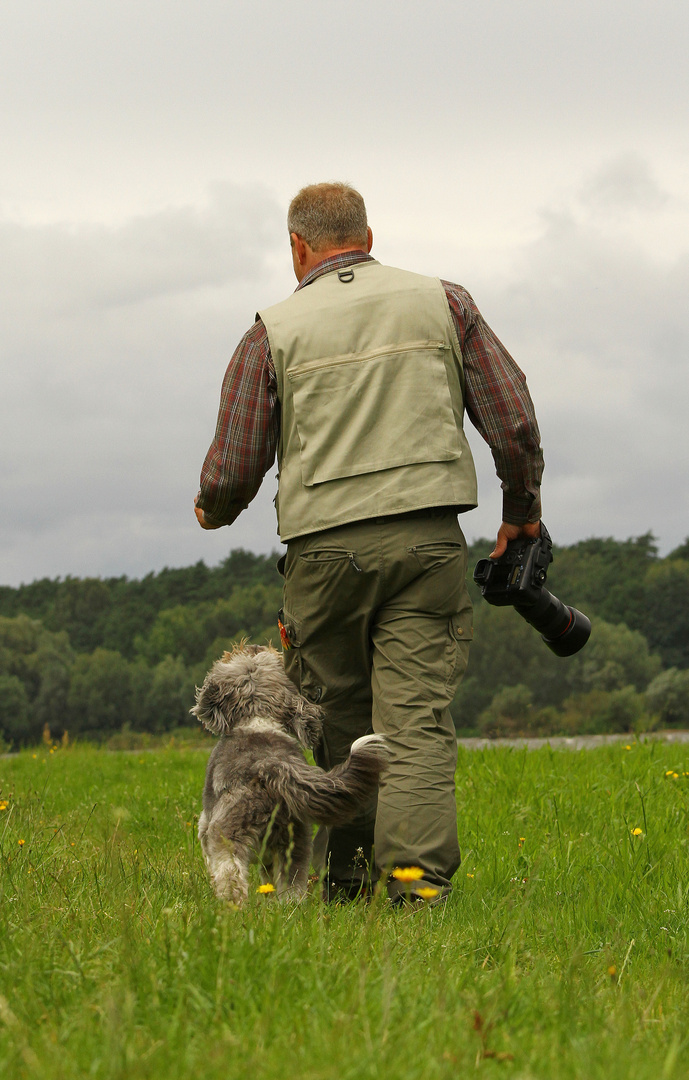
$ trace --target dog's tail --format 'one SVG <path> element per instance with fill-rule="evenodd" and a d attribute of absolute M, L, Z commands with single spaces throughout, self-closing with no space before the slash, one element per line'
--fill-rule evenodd
<path fill-rule="evenodd" d="M 304 762 L 303 768 L 291 768 L 288 782 L 273 778 L 277 788 L 276 793 L 285 803 L 291 815 L 300 819 L 326 825 L 337 825 L 349 820 L 362 810 L 376 792 L 380 778 L 387 765 L 388 751 L 384 737 L 377 735 L 369 735 L 358 739 L 352 744 L 348 758 L 328 772 L 309 766 Z"/>

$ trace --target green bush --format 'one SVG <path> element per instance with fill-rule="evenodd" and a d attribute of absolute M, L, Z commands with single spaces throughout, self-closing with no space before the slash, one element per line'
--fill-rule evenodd
<path fill-rule="evenodd" d="M 10 682 L 3 716 L 15 742 L 36 740 L 46 724 L 57 738 L 63 730 L 106 738 L 125 727 L 159 733 L 188 725 L 194 685 L 201 682 L 210 664 L 238 639 L 277 643 L 276 613 L 281 603 L 281 582 L 272 557 L 234 551 L 216 568 L 197 565 L 147 575 L 143 578 L 41 580 L 18 588 L 0 587 L 0 674 L 20 682 Z M 651 534 L 628 540 L 594 539 L 556 550 L 548 584 L 554 593 L 589 614 L 594 630 L 584 651 L 566 660 L 554 656 L 512 608 L 490 608 L 469 582 L 475 601 L 475 633 L 467 675 L 450 708 L 459 734 L 555 734 L 565 731 L 627 730 L 657 724 L 689 724 L 689 559 L 689 541 L 662 560 Z M 491 540 L 472 544 L 470 563 L 490 550 Z"/>
<path fill-rule="evenodd" d="M 689 670 L 679 670 L 674 667 L 660 673 L 647 688 L 645 696 L 649 712 L 655 715 L 661 725 L 673 724 L 684 726 L 689 726 Z"/>
<path fill-rule="evenodd" d="M 68 727 L 71 732 L 97 734 L 117 730 L 136 716 L 136 709 L 132 694 L 132 672 L 129 662 L 117 652 L 100 648 L 89 654 L 80 654 L 74 662 L 68 699 Z"/>
<path fill-rule="evenodd" d="M 181 659 L 168 656 L 158 664 L 150 672 L 148 688 L 142 704 L 141 725 L 147 731 L 157 733 L 183 726 L 190 726 L 195 722 L 190 715 L 189 711 L 194 702 L 194 683 Z"/>
<path fill-rule="evenodd" d="M 12 743 L 21 743 L 29 741 L 40 733 L 40 728 L 31 720 L 29 699 L 23 683 L 16 675 L 0 674 L 0 735 L 5 742 Z"/>
<path fill-rule="evenodd" d="M 576 693 L 598 690 L 613 691 L 630 685 L 638 691 L 643 690 L 662 668 L 660 657 L 651 654 L 646 640 L 643 635 L 623 624 L 613 624 L 593 618 L 591 637 L 585 648 L 565 662 L 566 681 L 571 690 Z"/>
<path fill-rule="evenodd" d="M 575 695 L 565 701 L 561 721 L 561 729 L 566 735 L 587 734 L 601 734 L 621 732 L 631 732 L 649 727 L 650 723 L 646 710 L 646 703 L 644 695 L 635 691 L 632 686 L 626 686 L 620 689 L 609 691 L 596 689 L 583 694 Z"/>

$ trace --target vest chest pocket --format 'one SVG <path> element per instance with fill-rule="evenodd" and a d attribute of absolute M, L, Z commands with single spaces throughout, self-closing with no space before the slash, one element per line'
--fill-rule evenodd
<path fill-rule="evenodd" d="M 294 414 L 299 438 L 302 482 L 307 487 L 340 478 L 375 472 L 411 464 L 458 459 L 462 451 L 448 381 L 448 365 L 453 372 L 454 359 L 450 348 L 441 342 L 414 342 L 353 357 L 329 358 L 291 369 L 287 373 L 293 399 Z"/>

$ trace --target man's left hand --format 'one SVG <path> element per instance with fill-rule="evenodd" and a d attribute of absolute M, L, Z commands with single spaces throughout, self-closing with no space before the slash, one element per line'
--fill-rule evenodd
<path fill-rule="evenodd" d="M 496 559 L 500 557 L 506 549 L 508 542 L 517 539 L 522 536 L 526 536 L 530 539 L 538 539 L 540 536 L 540 521 L 533 523 L 526 523 L 522 525 L 515 525 L 505 522 L 501 524 L 494 549 L 489 556 L 490 559 Z"/>

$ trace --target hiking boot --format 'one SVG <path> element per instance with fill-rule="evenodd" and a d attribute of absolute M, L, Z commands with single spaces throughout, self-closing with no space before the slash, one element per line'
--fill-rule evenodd
<path fill-rule="evenodd" d="M 365 902 L 370 902 L 373 890 L 366 881 L 354 882 L 341 882 L 325 879 L 322 884 L 322 898 L 325 903 L 334 904 L 343 904 L 361 900 Z"/>
<path fill-rule="evenodd" d="M 399 909 L 420 910 L 426 907 L 434 907 L 446 903 L 451 892 L 451 886 L 437 886 L 430 883 L 416 882 L 410 889 L 392 889 L 388 885 L 389 901 L 392 906 Z"/>

